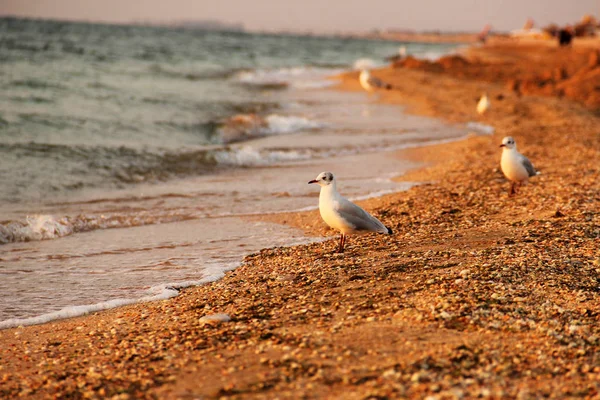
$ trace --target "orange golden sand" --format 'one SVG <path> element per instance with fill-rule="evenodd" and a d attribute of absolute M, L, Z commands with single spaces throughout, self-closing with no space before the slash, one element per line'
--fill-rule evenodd
<path fill-rule="evenodd" d="M 175 299 L 125 307 L 80 318 L 0 332 L 0 396 L 7 398 L 182 398 L 342 398 L 349 399 L 422 398 L 597 398 L 600 394 L 600 179 L 600 125 L 597 110 L 586 100 L 561 98 L 548 92 L 542 97 L 517 92 L 507 85 L 507 79 L 473 73 L 463 77 L 440 68 L 434 71 L 399 66 L 373 72 L 396 89 L 380 93 L 382 101 L 406 106 L 408 111 L 459 122 L 478 119 L 474 106 L 481 92 L 488 91 L 493 107 L 480 121 L 497 128 L 493 136 L 476 136 L 465 141 L 407 151 L 401 155 L 432 164 L 399 179 L 427 182 L 408 191 L 359 203 L 395 231 L 394 237 L 374 235 L 350 237 L 345 254 L 335 254 L 336 238 L 319 219 L 316 211 L 263 218 L 304 228 L 307 232 L 332 236 L 330 241 L 297 247 L 268 249 L 247 257 L 245 264 L 215 283 L 188 289 Z M 541 172 L 515 197 L 508 197 L 509 185 L 499 172 L 500 142 L 503 136 L 512 135 Z M 508 47 L 471 49 L 468 57 L 508 58 Z M 360 90 L 355 73 L 341 76 L 341 90 Z M 230 321 L 202 319 L 219 312 L 229 315 Z M 516 44 L 512 63 L 526 54 Z M 542 58 L 563 57 L 558 51 L 550 55 L 539 49 Z M 513 79 L 526 79 L 517 67 Z M 527 48 L 529 58 L 538 48 Z"/>

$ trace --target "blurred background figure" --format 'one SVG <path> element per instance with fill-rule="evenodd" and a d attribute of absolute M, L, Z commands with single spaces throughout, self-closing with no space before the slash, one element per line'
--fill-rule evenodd
<path fill-rule="evenodd" d="M 491 103 L 486 92 L 481 97 L 477 105 L 476 109 L 479 115 L 484 115 L 488 109 L 491 107 Z"/>
<path fill-rule="evenodd" d="M 528 18 L 525 23 L 522 29 L 525 30 L 530 30 L 534 28 L 535 24 L 534 20 L 532 18 Z"/>
<path fill-rule="evenodd" d="M 384 83 L 384 82 L 377 78 L 372 76 L 369 71 L 370 70 L 363 69 L 359 76 L 359 81 L 362 87 L 368 92 L 372 92 L 376 89 L 380 89 L 382 88 L 387 90 L 392 89 L 392 86 L 389 84 Z"/>
<path fill-rule="evenodd" d="M 540 29 L 535 28 L 535 21 L 531 18 L 527 18 L 526 22 L 521 29 L 517 29 L 510 31 L 510 37 L 525 38 L 544 39 L 547 36 L 545 32 Z"/>
<path fill-rule="evenodd" d="M 558 43 L 560 47 L 568 46 L 571 44 L 573 37 L 573 28 L 569 25 L 566 26 L 566 27 L 558 30 L 557 35 Z"/>
<path fill-rule="evenodd" d="M 597 19 L 591 15 L 587 14 L 582 17 L 581 21 L 574 26 L 573 31 L 574 36 L 581 37 L 591 37 L 596 36 L 598 29 L 600 25 Z"/>
<path fill-rule="evenodd" d="M 403 45 L 399 47 L 398 52 L 397 54 L 387 57 L 386 56 L 386 61 L 390 62 L 394 62 L 399 61 L 403 59 L 407 56 L 407 49 L 405 45 Z"/>
<path fill-rule="evenodd" d="M 478 35 L 478 41 L 482 43 L 485 43 L 491 30 L 491 26 L 490 24 L 486 24 L 482 30 Z"/>

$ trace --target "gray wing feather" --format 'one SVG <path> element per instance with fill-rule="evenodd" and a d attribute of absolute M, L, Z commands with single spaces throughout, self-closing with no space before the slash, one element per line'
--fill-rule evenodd
<path fill-rule="evenodd" d="M 522 159 L 521 161 L 523 166 L 524 166 L 528 173 L 529 177 L 531 177 L 537 175 L 537 171 L 536 170 L 528 158 L 522 155 Z"/>
<path fill-rule="evenodd" d="M 367 82 L 373 86 L 378 87 L 380 88 L 384 86 L 383 82 L 379 79 L 374 77 L 370 77 L 369 81 Z"/>
<path fill-rule="evenodd" d="M 335 208 L 338 213 L 350 224 L 353 225 L 356 230 L 362 230 L 386 233 L 389 231 L 384 224 L 361 208 L 346 199 L 341 199 Z"/>
<path fill-rule="evenodd" d="M 371 76 L 368 80 L 368 83 L 372 86 L 379 88 L 390 89 L 392 89 L 392 85 L 384 82 L 378 78 L 374 77 Z"/>

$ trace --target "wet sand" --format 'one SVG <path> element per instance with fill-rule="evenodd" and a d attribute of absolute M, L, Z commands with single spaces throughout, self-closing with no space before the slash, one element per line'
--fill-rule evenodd
<path fill-rule="evenodd" d="M 406 151 L 402 155 L 431 164 L 399 179 L 426 182 L 407 191 L 359 203 L 397 232 L 394 236 L 350 236 L 345 254 L 334 253 L 337 236 L 320 222 L 317 211 L 267 217 L 332 239 L 309 245 L 264 250 L 246 258 L 244 265 L 217 282 L 186 290 L 175 299 L 120 308 L 85 317 L 0 332 L 0 397 L 149 398 L 426 398 L 594 398 L 600 396 L 600 164 L 600 126 L 597 108 L 585 100 L 517 92 L 507 85 L 509 78 L 487 75 L 488 67 L 480 67 L 480 76 L 459 76 L 440 67 L 437 71 L 399 66 L 373 72 L 396 89 L 375 94 L 383 101 L 405 106 L 409 112 L 442 118 L 452 122 L 479 121 L 497 128 L 492 136 L 476 136 L 461 142 Z M 509 184 L 499 171 L 500 141 L 504 135 L 514 135 L 520 148 L 541 172 L 516 197 L 508 197 Z M 477 99 L 484 90 L 491 94 L 492 110 L 481 118 L 474 112 Z M 510 49 L 472 49 L 467 56 L 484 60 L 508 54 Z M 342 76 L 340 90 L 359 90 L 355 73 Z M 513 62 L 538 50 L 515 47 Z M 202 319 L 217 313 L 229 314 L 231 321 L 218 322 Z M 562 54 L 539 52 L 541 64 Z"/>

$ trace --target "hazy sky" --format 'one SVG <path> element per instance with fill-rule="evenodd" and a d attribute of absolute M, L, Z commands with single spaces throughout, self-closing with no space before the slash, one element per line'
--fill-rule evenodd
<path fill-rule="evenodd" d="M 577 21 L 586 13 L 598 15 L 600 11 L 600 0 L 138 0 L 0 0 L 0 14 L 61 19 L 120 22 L 139 20 L 157 20 L 162 21 L 208 19 L 217 19 L 228 22 L 242 22 L 249 30 L 287 30 L 324 32 L 347 31 L 365 31 L 373 29 L 402 28 L 420 30 L 478 30 L 486 23 L 490 23 L 497 30 L 508 30 L 521 27 L 527 17 L 533 17 L 538 27 L 553 22 L 563 24 Z"/>

